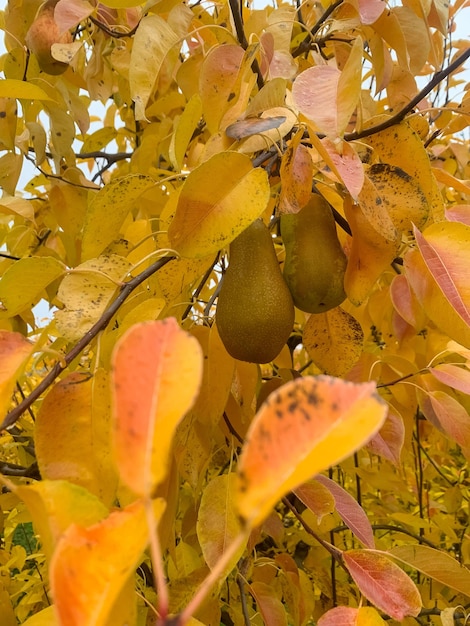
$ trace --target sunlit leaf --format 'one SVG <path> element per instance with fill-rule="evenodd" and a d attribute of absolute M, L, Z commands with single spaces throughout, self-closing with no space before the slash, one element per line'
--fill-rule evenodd
<path fill-rule="evenodd" d="M 0 410 L 2 415 L 6 412 L 11 403 L 12 394 L 18 377 L 32 353 L 33 349 L 33 345 L 21 334 L 0 329 Z"/>
<path fill-rule="evenodd" d="M 51 584 L 56 610 L 60 623 L 69 626 L 106 626 L 114 605 L 138 564 L 149 539 L 144 506 L 140 500 L 124 508 L 113 512 L 107 518 L 96 524 L 85 528 L 77 524 L 70 526 L 61 537 L 53 556 L 50 569 Z M 160 499 L 153 502 L 155 520 L 158 521 L 164 511 L 164 502 Z"/>
<path fill-rule="evenodd" d="M 82 253 L 82 260 L 87 260 L 98 256 L 112 241 L 118 237 L 119 231 L 126 217 L 137 202 L 140 196 L 155 185 L 155 181 L 149 176 L 138 174 L 116 178 L 100 190 L 91 200 L 85 218 L 83 230 Z"/>
<path fill-rule="evenodd" d="M 205 560 L 210 569 L 214 568 L 227 548 L 241 531 L 241 527 L 234 501 L 234 494 L 236 486 L 236 477 L 234 473 L 229 473 L 214 477 L 207 485 L 203 492 L 199 508 L 196 527 L 198 539 Z M 224 574 L 228 574 L 241 557 L 246 547 L 242 544 L 239 549 L 225 569 Z"/>
<path fill-rule="evenodd" d="M 32 221 L 34 220 L 34 206 L 31 201 L 21 198 L 8 196 L 5 192 L 0 199 L 0 213 L 12 214 L 16 214 Z"/>
<path fill-rule="evenodd" d="M 324 373 L 335 376 L 342 376 L 351 369 L 360 357 L 363 347 L 364 335 L 360 324 L 353 316 L 339 307 L 337 307 L 326 312 L 310 316 L 304 326 L 303 343 L 311 359 Z"/>
<path fill-rule="evenodd" d="M 343 488 L 332 480 L 324 476 L 319 475 L 315 478 L 320 484 L 327 488 L 334 498 L 336 510 L 348 527 L 365 546 L 369 548 L 374 548 L 375 544 L 373 532 L 370 522 L 364 510 L 350 494 Z"/>
<path fill-rule="evenodd" d="M 386 414 L 386 407 L 375 392 L 375 387 L 373 383 L 355 384 L 328 377 L 305 377 L 293 381 L 273 392 L 259 410 L 248 431 L 247 438 L 238 466 L 238 481 L 237 504 L 240 515 L 248 524 L 255 526 L 263 521 L 277 501 L 289 491 L 324 469 L 338 462 L 366 443 L 382 425 Z"/>
<path fill-rule="evenodd" d="M 164 18 L 158 15 L 150 14 L 143 17 L 134 36 L 129 68 L 129 86 L 132 99 L 135 104 L 135 115 L 137 120 L 146 120 L 145 110 L 154 89 L 156 81 L 165 57 L 174 45 L 178 43 L 179 37 Z"/>
<path fill-rule="evenodd" d="M 250 160 L 247 156 L 233 152 L 227 152 L 216 155 L 191 172 L 184 184 L 180 195 L 175 217 L 170 226 L 168 234 L 173 247 L 184 257 L 199 257 L 214 254 L 227 245 L 250 224 L 262 214 L 269 200 L 270 188 L 266 172 L 260 168 L 253 168 Z"/>
<path fill-rule="evenodd" d="M 115 423 L 114 444 L 120 475 L 125 484 L 138 494 L 149 496 L 164 479 L 168 471 L 170 450 L 175 428 L 184 415 L 191 407 L 197 395 L 202 380 L 202 351 L 197 340 L 181 329 L 173 317 L 160 321 L 137 324 L 126 332 L 116 346 L 113 358 L 113 406 Z"/>
<path fill-rule="evenodd" d="M 393 557 L 419 571 L 425 575 L 456 591 L 460 592 L 469 598 L 470 590 L 470 571 L 447 553 L 424 545 L 411 544 L 392 547 L 388 552 Z"/>
<path fill-rule="evenodd" d="M 350 550 L 342 554 L 342 558 L 352 577 L 363 595 L 378 608 L 395 619 L 401 621 L 407 616 L 417 616 L 421 609 L 422 603 L 418 589 L 406 573 L 386 556 L 373 551 L 363 550 Z"/>

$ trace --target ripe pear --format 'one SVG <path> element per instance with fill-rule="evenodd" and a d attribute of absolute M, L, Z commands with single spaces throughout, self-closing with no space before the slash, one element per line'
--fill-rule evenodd
<path fill-rule="evenodd" d="M 321 196 L 314 194 L 306 206 L 295 214 L 285 214 L 280 217 L 281 233 L 285 248 L 284 277 L 292 295 L 295 306 L 303 311 L 311 313 L 322 313 L 335 307 L 345 300 L 344 282 L 347 260 L 338 238 L 333 214 L 330 206 Z"/>
<path fill-rule="evenodd" d="M 41 70 L 51 75 L 58 75 L 64 73 L 68 67 L 68 64 L 54 59 L 51 53 L 51 48 L 54 43 L 71 43 L 72 39 L 71 35 L 68 31 L 64 33 L 60 33 L 58 25 L 54 17 L 54 10 L 58 0 L 47 0 L 40 8 L 35 19 L 31 25 L 25 37 L 26 44 L 31 52 L 36 56 Z"/>
<path fill-rule="evenodd" d="M 225 274 L 218 299 L 216 319 L 220 336 L 229 354 L 239 360 L 257 363 L 266 363 L 273 360 L 279 353 L 285 344 L 292 330 L 294 319 L 294 307 L 291 295 L 281 273 L 270 232 L 262 220 L 256 220 L 231 243 L 230 248 L 229 266 Z"/>

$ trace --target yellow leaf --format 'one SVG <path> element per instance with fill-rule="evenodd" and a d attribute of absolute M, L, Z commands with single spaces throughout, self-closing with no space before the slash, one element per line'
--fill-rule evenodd
<path fill-rule="evenodd" d="M 199 543 L 207 565 L 212 569 L 216 566 L 226 549 L 242 531 L 234 500 L 234 494 L 236 486 L 236 477 L 234 473 L 218 475 L 210 481 L 203 491 L 199 509 L 196 528 Z M 241 544 L 221 575 L 225 576 L 233 569 L 245 550 L 245 545 Z"/>
<path fill-rule="evenodd" d="M 442 197 L 438 190 L 436 194 L 437 184 L 431 166 L 428 154 L 422 140 L 410 126 L 404 121 L 399 124 L 374 134 L 366 140 L 369 145 L 373 147 L 380 159 L 384 162 L 400 168 L 413 178 L 426 197 L 430 212 L 433 216 L 442 218 L 443 210 L 443 204 Z M 376 123 L 381 120 L 374 118 L 366 126 Z M 406 144 L 406 150 L 402 149 Z"/>
<path fill-rule="evenodd" d="M 29 308 L 37 302 L 45 288 L 64 273 L 65 269 L 64 265 L 53 257 L 27 257 L 14 262 L 5 272 L 0 280 L 0 298 L 7 316 L 11 317 Z"/>
<path fill-rule="evenodd" d="M 339 136 L 343 135 L 357 106 L 361 92 L 363 53 L 363 39 L 358 35 L 351 46 L 349 55 L 339 77 L 338 86 L 338 97 L 337 101 L 338 113 L 338 126 Z"/>
<path fill-rule="evenodd" d="M 113 406 L 115 423 L 114 446 L 120 474 L 124 483 L 139 495 L 150 496 L 158 485 L 165 479 L 170 461 L 169 456 L 176 426 L 191 407 L 198 393 L 202 377 L 202 351 L 196 339 L 180 328 L 173 317 L 160 321 L 137 324 L 127 331 L 116 345 L 113 357 Z"/>
<path fill-rule="evenodd" d="M 15 214 L 34 222 L 34 207 L 31 201 L 22 198 L 10 196 L 9 197 L 5 192 L 0 199 L 0 213 Z"/>
<path fill-rule="evenodd" d="M 362 353 L 364 335 L 360 324 L 354 317 L 339 307 L 323 313 L 310 315 L 304 327 L 303 336 L 303 343 L 311 359 L 324 373 L 335 376 L 342 376 L 351 369 L 359 359 Z"/>
<path fill-rule="evenodd" d="M 372 225 L 363 212 L 361 207 L 345 200 L 344 207 L 345 213 L 352 232 L 352 243 L 344 280 L 344 287 L 349 300 L 356 305 L 362 304 L 383 272 L 388 268 L 398 252 L 399 244 L 399 238 L 397 233 L 394 239 L 389 239 L 380 234 Z"/>
<path fill-rule="evenodd" d="M 21 172 L 23 162 L 23 158 L 22 154 L 16 154 L 12 152 L 8 152 L 1 157 L 0 158 L 0 188 L 12 196 L 15 194 L 16 188 Z"/>
<path fill-rule="evenodd" d="M 376 393 L 374 383 L 355 384 L 325 376 L 300 378 L 286 384 L 272 393 L 261 407 L 250 426 L 237 470 L 238 482 L 236 496 L 236 501 L 241 518 L 250 526 L 259 525 L 267 516 L 276 502 L 288 492 L 321 471 L 341 461 L 367 442 L 379 429 L 385 420 L 387 407 Z"/>
<path fill-rule="evenodd" d="M 270 189 L 267 173 L 261 168 L 253 169 L 251 161 L 247 156 L 233 152 L 224 152 L 214 156 L 190 173 L 181 190 L 175 216 L 170 225 L 168 234 L 172 245 L 182 256 L 193 258 L 214 254 L 227 245 L 256 219 L 261 216 L 269 201 Z"/>
<path fill-rule="evenodd" d="M 147 175 L 136 174 L 115 179 L 100 190 L 97 194 L 93 196 L 88 208 L 83 229 L 82 250 L 82 260 L 87 260 L 98 256 L 112 241 L 118 237 L 119 231 L 127 215 L 138 201 L 140 196 L 155 185 L 155 181 Z"/>
<path fill-rule="evenodd" d="M 40 611 L 26 620 L 23 624 L 23 626 L 60 626 L 57 619 L 54 606 L 52 605 Z"/>
<path fill-rule="evenodd" d="M 56 545 L 65 530 L 74 522 L 84 526 L 92 525 L 105 518 L 108 514 L 108 509 L 98 498 L 82 487 L 63 480 L 45 480 L 27 485 L 21 485 L 13 488 L 16 495 L 24 501 L 31 515 L 34 526 L 40 537 L 41 547 L 47 559 L 51 558 Z"/>
<path fill-rule="evenodd" d="M 106 308 L 115 292 L 119 289 L 120 282 L 125 279 L 131 266 L 127 259 L 116 255 L 103 256 L 87 261 L 78 266 L 63 279 L 58 290 L 58 296 L 64 305 L 64 309 L 56 311 L 54 315 L 59 332 L 66 338 L 71 341 L 77 340 L 93 326 L 98 320 Z"/>
<path fill-rule="evenodd" d="M 178 43 L 179 37 L 165 19 L 157 15 L 146 15 L 141 20 L 134 36 L 129 69 L 129 84 L 131 97 L 135 104 L 135 114 L 136 120 L 146 120 L 145 109 L 154 89 L 157 78 L 165 58 L 173 46 Z"/>
<path fill-rule="evenodd" d="M 182 114 L 176 124 L 174 132 L 172 135 L 169 150 L 169 156 L 172 164 L 177 171 L 181 171 L 184 164 L 185 153 L 194 132 L 201 118 L 202 112 L 202 106 L 201 99 L 199 94 L 194 94 L 190 99 L 185 106 Z"/>
<path fill-rule="evenodd" d="M 0 80 L 0 97 L 16 98 L 20 99 L 39 100 L 43 100 L 52 101 L 52 100 L 43 89 L 32 83 L 16 79 L 8 78 Z"/>
<path fill-rule="evenodd" d="M 117 134 L 117 130 L 113 127 L 108 126 L 99 129 L 90 135 L 87 135 L 80 151 L 80 154 L 91 152 L 98 151 L 107 145 L 116 138 Z"/>

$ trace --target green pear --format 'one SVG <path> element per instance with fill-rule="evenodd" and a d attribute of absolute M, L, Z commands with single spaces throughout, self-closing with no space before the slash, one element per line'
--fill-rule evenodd
<path fill-rule="evenodd" d="M 321 196 L 314 194 L 308 204 L 295 214 L 283 214 L 280 221 L 282 238 L 285 246 L 285 260 L 283 274 L 293 298 L 295 306 L 303 311 L 311 313 L 322 313 L 335 307 L 345 300 L 344 281 L 347 260 L 338 238 L 333 214 L 330 206 Z"/>
<path fill-rule="evenodd" d="M 294 319 L 294 304 L 281 272 L 270 232 L 262 220 L 256 220 L 231 243 L 230 248 L 229 266 L 224 276 L 217 304 L 216 320 L 220 336 L 229 354 L 239 360 L 258 363 L 270 362 L 277 356 L 285 344 L 292 330 Z"/>
<path fill-rule="evenodd" d="M 51 55 L 51 48 L 54 43 L 71 43 L 72 39 L 71 35 L 68 31 L 64 33 L 60 33 L 58 25 L 54 17 L 55 6 L 58 0 L 48 0 L 40 8 L 36 17 L 26 34 L 25 39 L 28 49 L 36 56 L 40 69 L 50 75 L 58 75 L 64 73 L 68 67 L 68 64 L 57 60 Z"/>

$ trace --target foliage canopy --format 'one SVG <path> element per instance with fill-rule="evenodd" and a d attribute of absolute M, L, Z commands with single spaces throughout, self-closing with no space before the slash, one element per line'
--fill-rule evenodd
<path fill-rule="evenodd" d="M 0 437 L 0 624 L 33 626 L 256 625 L 382 626 L 385 620 L 449 625 L 466 621 L 470 595 L 469 473 L 470 445 L 470 88 L 460 72 L 470 53 L 468 42 L 454 38 L 455 23 L 468 11 L 468 2 L 349 0 L 242 6 L 237 0 L 192 3 L 179 0 L 11 0 L 0 14 L 6 50 L 1 58 L 0 99 L 0 394 L 2 429 Z M 260 364 L 232 358 L 214 321 L 232 244 L 259 218 L 269 227 L 275 258 L 294 289 L 321 274 L 324 286 L 336 261 L 338 287 L 327 308 L 323 299 L 307 312 L 297 308 L 291 334 L 274 360 Z M 293 227 L 305 207 L 321 207 L 326 226 Z M 51 308 L 46 326 L 38 324 L 38 302 Z M 236 309 L 249 322 L 259 294 L 253 291 L 253 305 Z"/>

